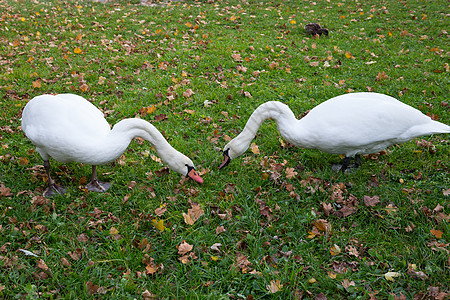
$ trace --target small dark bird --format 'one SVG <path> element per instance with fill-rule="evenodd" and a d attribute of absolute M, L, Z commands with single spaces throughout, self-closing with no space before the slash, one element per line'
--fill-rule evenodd
<path fill-rule="evenodd" d="M 307 33 L 312 35 L 316 35 L 316 34 L 320 35 L 324 34 L 324 35 L 328 36 L 328 29 L 324 28 L 322 28 L 319 24 L 315 23 L 308 23 L 310 24 L 306 24 L 304 28 Z"/>

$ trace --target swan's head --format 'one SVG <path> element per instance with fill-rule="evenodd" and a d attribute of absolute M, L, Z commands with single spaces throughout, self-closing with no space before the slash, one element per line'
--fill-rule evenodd
<path fill-rule="evenodd" d="M 167 160 L 165 161 L 170 169 L 179 173 L 199 183 L 203 183 L 203 179 L 200 176 L 196 171 L 195 167 L 191 159 L 180 153 L 178 153 L 177 157 L 174 157 L 174 159 Z"/>
<path fill-rule="evenodd" d="M 236 158 L 243 154 L 248 148 L 249 147 L 249 143 L 248 142 L 244 142 L 241 140 L 237 138 L 236 138 L 232 140 L 224 147 L 223 152 L 223 157 L 224 157 L 223 161 L 219 167 L 219 169 L 221 169 L 228 165 L 230 163 L 232 159 Z"/>

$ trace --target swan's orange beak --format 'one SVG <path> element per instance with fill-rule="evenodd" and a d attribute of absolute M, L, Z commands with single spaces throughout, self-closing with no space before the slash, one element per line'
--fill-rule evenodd
<path fill-rule="evenodd" d="M 192 168 L 188 173 L 187 176 L 188 177 L 201 184 L 203 183 L 203 179 L 199 176 L 195 169 Z"/>
<path fill-rule="evenodd" d="M 223 152 L 224 159 L 220 166 L 219 165 L 219 170 L 223 168 L 228 165 L 231 161 L 231 159 L 229 155 L 228 154 L 229 149 L 228 151 L 228 149 Z"/>

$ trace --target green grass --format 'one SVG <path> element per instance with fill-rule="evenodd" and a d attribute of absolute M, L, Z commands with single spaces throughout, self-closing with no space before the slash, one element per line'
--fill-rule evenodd
<path fill-rule="evenodd" d="M 385 155 L 365 159 L 362 168 L 351 174 L 332 173 L 330 165 L 341 158 L 318 151 L 281 146 L 274 122 L 264 122 L 254 141 L 259 146 L 260 154 L 247 153 L 219 172 L 222 147 L 243 128 L 249 115 L 261 103 L 271 100 L 284 101 L 297 115 L 332 97 L 351 91 L 373 91 L 388 94 L 450 125 L 448 94 L 449 16 L 446 1 L 250 1 L 182 1 L 150 8 L 123 1 L 102 4 L 89 1 L 6 1 L 0 2 L 0 181 L 13 195 L 0 197 L 0 297 L 7 299 L 112 298 L 123 299 L 143 297 L 146 290 L 157 298 L 170 299 L 312 299 L 322 292 L 329 299 L 369 299 L 372 294 L 381 299 L 400 297 L 423 299 L 433 297 L 432 291 L 449 292 L 449 196 L 444 194 L 450 187 L 449 136 L 439 135 L 416 139 L 431 142 L 437 151 L 433 154 L 413 141 L 389 148 Z M 68 193 L 38 205 L 31 201 L 45 186 L 41 159 L 20 129 L 21 110 L 31 98 L 42 93 L 76 93 L 90 100 L 105 112 L 110 123 L 139 115 L 140 108 L 155 105 L 155 112 L 141 117 L 149 121 L 164 113 L 168 120 L 153 122 L 175 148 L 192 158 L 198 170 L 203 170 L 205 183 L 200 186 L 191 181 L 180 183 L 180 175 L 172 172 L 160 178 L 154 173 L 163 166 L 151 159 L 147 152 L 155 154 L 148 144 L 134 141 L 118 162 L 99 167 L 100 177 L 113 183 L 107 194 L 87 193 L 81 188 L 84 175 L 90 177 L 90 167 L 76 163 L 62 164 L 52 161 L 52 172 L 60 183 L 68 187 Z M 313 39 L 302 31 L 303 25 L 314 20 L 330 30 L 330 36 Z M 356 198 L 355 212 L 345 217 L 332 213 L 346 205 L 333 194 L 333 186 L 339 186 L 345 202 Z M 182 215 L 197 202 L 205 213 L 192 225 L 186 224 Z M 193 246 L 189 262 L 183 262 L 177 248 L 184 241 Z M 331 231 L 312 234 L 315 222 L 324 218 L 331 226 Z M 364 206 L 364 196 L 379 196 L 380 203 L 373 207 Z M 391 282 L 383 276 L 390 271 L 402 274 Z M 333 210 L 328 217 L 322 209 L 322 203 L 332 204 Z M 295 168 L 297 177 L 287 179 L 285 169 Z M 164 203 L 167 211 L 160 216 L 154 211 Z M 412 264 L 427 277 L 413 276 Z M 163 232 L 156 228 L 152 220 L 163 221 Z M 182 93 L 190 88 L 196 93 L 187 99 Z M 29 250 L 40 257 L 26 256 L 20 249 Z M 267 289 L 272 284 L 280 284 L 280 291 Z M 214 243 L 220 243 L 220 253 L 211 249 Z M 335 244 L 342 250 L 338 253 L 329 252 Z M 277 171 L 281 175 L 276 181 L 269 178 Z M 441 214 L 432 210 L 439 205 L 443 207 Z M 227 231 L 216 235 L 219 225 Z M 242 62 L 234 60 L 233 55 L 240 54 Z M 377 80 L 383 71 L 389 78 Z M 430 229 L 443 233 L 439 239 Z"/>

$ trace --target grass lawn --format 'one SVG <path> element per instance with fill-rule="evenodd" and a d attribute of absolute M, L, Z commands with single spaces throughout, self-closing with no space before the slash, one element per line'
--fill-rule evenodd
<path fill-rule="evenodd" d="M 341 156 L 292 147 L 282 140 L 273 121 L 263 123 L 250 150 L 219 172 L 223 146 L 241 131 L 254 108 L 270 99 L 287 103 L 297 116 L 331 97 L 351 92 L 370 91 L 389 94 L 444 123 L 450 124 L 448 100 L 450 37 L 449 3 L 445 1 L 301 0 L 267 1 L 181 1 L 146 7 L 135 1 L 117 1 L 104 4 L 90 1 L 39 1 L 5 0 L 0 2 L 0 299 L 126 299 L 130 298 L 159 299 L 442 299 L 449 297 L 450 267 L 450 151 L 448 134 L 420 138 L 365 158 L 359 171 L 342 174 L 331 171 L 331 164 L 339 161 Z M 31 98 L 44 93 L 76 93 L 91 101 L 102 110 L 111 125 L 124 118 L 139 117 L 153 123 L 174 147 L 191 158 L 204 179 L 203 185 L 183 180 L 177 172 L 166 172 L 148 143 L 136 138 L 118 161 L 98 168 L 99 178 L 113 182 L 107 193 L 91 193 L 83 188 L 92 168 L 78 163 L 62 164 L 51 160 L 52 175 L 69 190 L 67 194 L 47 199 L 41 197 L 46 179 L 42 159 L 20 129 L 21 110 Z M 305 33 L 303 26 L 316 21 L 331 32 L 328 37 L 313 38 Z"/>

